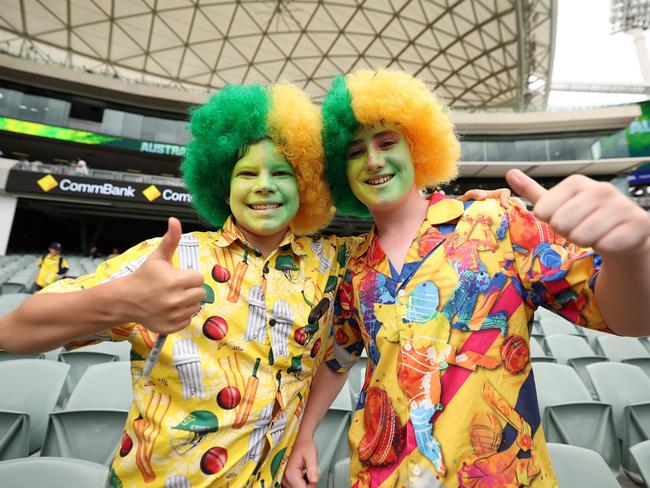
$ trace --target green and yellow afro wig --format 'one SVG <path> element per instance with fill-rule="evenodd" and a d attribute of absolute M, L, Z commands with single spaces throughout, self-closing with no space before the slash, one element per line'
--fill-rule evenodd
<path fill-rule="evenodd" d="M 209 102 L 191 111 L 189 127 L 192 135 L 181 169 L 185 183 L 192 196 L 192 202 L 198 213 L 212 225 L 220 227 L 231 213 L 225 199 L 229 189 L 232 170 L 242 149 L 263 139 L 270 137 L 295 170 L 300 198 L 300 207 L 290 226 L 294 232 L 302 234 L 314 232 L 326 226 L 332 215 L 332 200 L 326 183 L 323 177 L 323 156 L 320 112 L 305 93 L 292 85 L 283 83 L 267 87 L 255 84 L 247 85 L 228 85 L 210 98 Z"/>
<path fill-rule="evenodd" d="M 419 189 L 451 181 L 457 174 L 457 162 L 460 156 L 460 145 L 454 131 L 454 127 L 435 95 L 419 80 L 405 72 L 382 70 L 377 71 L 361 70 L 343 77 L 336 77 L 324 101 L 322 109 L 323 123 L 323 139 L 326 162 L 325 173 L 333 195 L 337 212 L 346 216 L 368 217 L 370 212 L 353 194 L 347 182 L 346 171 L 348 149 L 358 130 L 363 126 L 384 123 L 396 123 L 402 128 L 410 148 L 415 171 L 415 183 Z"/>

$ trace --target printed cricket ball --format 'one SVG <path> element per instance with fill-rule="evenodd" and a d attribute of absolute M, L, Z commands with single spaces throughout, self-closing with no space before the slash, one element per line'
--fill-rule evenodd
<path fill-rule="evenodd" d="M 121 457 L 124 457 L 128 455 L 131 450 L 133 446 L 133 442 L 129 435 L 125 432 L 124 431 L 123 436 L 121 441 L 121 445 L 119 453 Z"/>
<path fill-rule="evenodd" d="M 520 336 L 513 335 L 507 338 L 503 343 L 501 347 L 501 357 L 504 363 L 505 368 L 512 373 L 517 373 L 524 369 L 529 359 L 529 350 L 526 341 Z"/>
<path fill-rule="evenodd" d="M 231 277 L 230 271 L 228 269 L 221 266 L 217 264 L 215 264 L 212 269 L 212 276 L 215 281 L 219 283 L 223 283 L 228 281 Z"/>
<path fill-rule="evenodd" d="M 203 473 L 207 475 L 215 474 L 222 470 L 226 464 L 228 455 L 226 449 L 219 447 L 213 447 L 206 451 L 203 455 L 200 462 L 200 467 Z"/>
<path fill-rule="evenodd" d="M 294 333 L 294 338 L 297 343 L 302 346 L 306 345 L 307 339 L 307 335 L 305 331 L 305 327 L 299 327 Z"/>
<path fill-rule="evenodd" d="M 311 358 L 315 358 L 318 354 L 320 350 L 321 344 L 321 338 L 319 338 L 315 341 L 310 353 Z"/>
<path fill-rule="evenodd" d="M 341 345 L 345 344 L 348 340 L 348 337 L 344 330 L 340 329 L 337 329 L 335 336 L 335 338 L 337 342 L 337 344 Z"/>
<path fill-rule="evenodd" d="M 224 388 L 218 393 L 217 398 L 217 402 L 219 406 L 223 409 L 228 410 L 232 409 L 238 406 L 241 400 L 241 394 L 238 388 L 231 386 L 229 386 Z"/>
<path fill-rule="evenodd" d="M 205 321 L 202 328 L 203 334 L 210 339 L 215 340 L 222 340 L 226 335 L 228 331 L 228 325 L 225 319 L 219 316 L 212 316 Z"/>

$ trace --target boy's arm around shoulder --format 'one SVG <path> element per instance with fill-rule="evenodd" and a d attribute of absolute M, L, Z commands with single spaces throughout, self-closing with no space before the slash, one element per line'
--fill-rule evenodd
<path fill-rule="evenodd" d="M 21 353 L 41 352 L 55 348 L 77 338 L 89 335 L 130 322 L 138 322 L 154 332 L 168 334 L 184 328 L 189 322 L 193 314 L 200 310 L 200 302 L 205 296 L 202 274 L 192 271 L 175 269 L 172 260 L 181 235 L 180 221 L 170 218 L 168 231 L 141 266 L 134 272 L 99 285 L 80 290 L 60 293 L 43 293 L 30 298 L 14 311 L 0 319 L 0 349 Z"/>

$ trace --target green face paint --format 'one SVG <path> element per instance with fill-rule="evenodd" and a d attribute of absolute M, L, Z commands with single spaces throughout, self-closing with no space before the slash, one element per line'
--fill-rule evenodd
<path fill-rule="evenodd" d="M 270 236 L 287 230 L 289 223 L 297 213 L 300 203 L 300 199 L 294 169 L 279 152 L 271 140 L 266 139 L 250 146 L 246 152 L 236 163 L 231 176 L 229 202 L 231 211 L 239 226 L 252 234 L 263 236 Z"/>
<path fill-rule="evenodd" d="M 394 124 L 372 126 L 364 126 L 357 133 L 348 150 L 348 158 L 346 171 L 349 184 L 355 196 L 371 210 L 381 210 L 390 208 L 405 196 L 414 183 L 414 169 L 410 149 L 400 128 Z"/>

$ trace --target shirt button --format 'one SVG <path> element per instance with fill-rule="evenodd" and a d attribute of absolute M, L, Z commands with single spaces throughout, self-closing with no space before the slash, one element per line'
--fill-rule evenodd
<path fill-rule="evenodd" d="M 406 343 L 404 347 L 404 348 L 407 352 L 410 351 L 411 351 L 412 347 L 410 343 Z"/>
<path fill-rule="evenodd" d="M 402 297 L 407 293 L 402 289 L 401 288 L 398 292 L 398 294 L 401 298 Z"/>
<path fill-rule="evenodd" d="M 412 471 L 415 476 L 420 476 L 421 472 L 421 468 L 418 465 L 414 465 Z"/>

